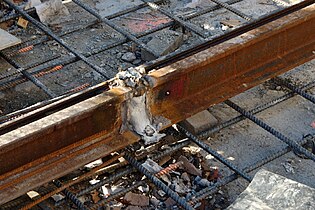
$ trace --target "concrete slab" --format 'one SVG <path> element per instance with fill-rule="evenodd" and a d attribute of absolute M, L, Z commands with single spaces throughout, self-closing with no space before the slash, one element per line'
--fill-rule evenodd
<path fill-rule="evenodd" d="M 161 56 L 162 56 L 174 51 L 179 48 L 182 44 L 184 40 L 184 36 L 183 33 L 178 32 L 170 30 L 165 30 L 161 32 L 152 37 L 152 38 L 147 44 L 148 47 L 153 50 Z M 141 54 L 141 58 L 146 61 L 150 61 L 156 58 L 150 53 L 143 49 L 142 48 Z"/>
<path fill-rule="evenodd" d="M 6 49 L 7 48 L 18 44 L 21 43 L 21 40 L 18 38 L 12 35 L 6 31 L 0 28 L 0 50 Z"/>
<path fill-rule="evenodd" d="M 200 112 L 181 122 L 179 124 L 186 128 L 186 129 L 194 134 L 197 134 L 210 128 L 218 124 L 218 120 L 207 110 L 203 110 L 205 111 Z"/>
<path fill-rule="evenodd" d="M 262 169 L 256 173 L 255 177 L 245 191 L 241 193 L 241 194 L 234 203 L 227 208 L 227 210 L 241 210 L 245 209 L 250 210 L 273 210 L 281 209 L 294 210 L 299 209 L 308 210 L 315 209 L 315 189 L 303 184 L 294 181 L 281 176 Z"/>

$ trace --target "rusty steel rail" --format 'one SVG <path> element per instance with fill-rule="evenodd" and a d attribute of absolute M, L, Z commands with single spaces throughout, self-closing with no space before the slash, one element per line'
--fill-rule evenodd
<path fill-rule="evenodd" d="M 145 77 L 149 83 L 149 87 L 144 87 L 147 95 L 147 103 L 153 117 L 163 119 L 163 127 L 167 127 L 213 105 L 223 101 L 260 83 L 284 72 L 315 57 L 314 51 L 315 45 L 315 4 L 250 31 L 246 33 L 159 69 L 148 73 Z M 122 130 L 124 106 L 133 96 L 134 90 L 130 88 L 117 87 L 100 94 L 6 133 L 1 136 L 0 147 L 0 204 L 4 203 L 23 194 L 32 188 L 39 186 L 50 180 L 58 178 L 83 165 L 139 140 L 139 136 L 127 130 Z M 7 129 L 13 121 L 0 127 Z"/>

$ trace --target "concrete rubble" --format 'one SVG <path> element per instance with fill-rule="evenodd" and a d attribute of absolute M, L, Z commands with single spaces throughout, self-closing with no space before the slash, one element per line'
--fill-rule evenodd
<path fill-rule="evenodd" d="M 139 194 L 131 193 L 133 192 L 129 192 L 124 196 L 123 201 L 131 205 L 138 206 L 148 206 L 149 204 L 149 197 Z"/>
<path fill-rule="evenodd" d="M 67 20 L 70 15 L 70 13 L 65 5 L 64 6 L 61 0 L 49 0 L 51 1 L 47 1 L 41 4 L 35 4 L 36 11 L 38 16 L 39 16 L 40 21 L 46 24 L 58 24 L 63 22 Z"/>
<path fill-rule="evenodd" d="M 184 127 L 189 131 L 194 134 L 197 134 L 203 131 L 208 130 L 212 127 L 218 124 L 218 120 L 207 110 L 204 110 L 192 116 L 181 122 L 180 121 L 180 125 Z"/>
<path fill-rule="evenodd" d="M 315 189 L 305 185 L 286 178 L 268 171 L 262 169 L 257 172 L 254 178 L 250 184 L 247 188 L 238 198 L 232 205 L 227 208 L 227 210 L 239 210 L 243 209 L 256 210 L 260 210 L 293 209 L 291 210 L 300 209 L 314 209 L 315 205 Z"/>
<path fill-rule="evenodd" d="M 179 48 L 182 44 L 184 40 L 184 34 L 176 31 L 168 30 L 164 30 L 160 33 L 152 37 L 152 38 L 147 44 L 147 46 L 161 56 L 168 54 L 174 51 Z M 143 49 L 141 51 L 141 56 L 142 60 L 146 61 L 150 61 L 156 58 L 150 53 Z"/>

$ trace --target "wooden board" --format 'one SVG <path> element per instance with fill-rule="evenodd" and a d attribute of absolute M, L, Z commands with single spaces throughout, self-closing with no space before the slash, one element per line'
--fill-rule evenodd
<path fill-rule="evenodd" d="M 15 45 L 21 43 L 21 40 L 18 38 L 12 35 L 6 31 L 0 28 L 0 50 L 3 50 L 4 49 Z"/>

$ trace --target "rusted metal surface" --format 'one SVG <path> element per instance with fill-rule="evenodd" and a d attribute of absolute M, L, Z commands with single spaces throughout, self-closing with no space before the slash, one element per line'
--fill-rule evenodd
<path fill-rule="evenodd" d="M 128 131 L 120 135 L 119 130 L 122 122 L 121 117 L 121 104 L 126 98 L 128 94 L 128 90 L 120 88 L 112 90 L 51 115 L 47 117 L 1 136 L 1 152 L 0 199 L 0 203 L 3 203 L 25 193 L 32 187 L 39 186 L 48 181 L 66 174 L 85 164 L 128 145 L 139 139 Z"/>
<path fill-rule="evenodd" d="M 148 77 L 152 84 L 147 91 L 149 107 L 153 116 L 162 119 L 164 128 L 180 121 L 210 106 L 246 90 L 266 80 L 314 58 L 315 40 L 315 6 L 313 5 L 235 38 L 170 65 L 149 73 Z M 138 140 L 138 137 L 127 131 L 120 135 L 124 104 L 131 95 L 132 90 L 125 88 L 116 88 L 106 92 L 10 132 L 1 136 L 0 147 L 0 204 L 21 195 L 31 188 L 63 175 L 87 163 Z"/>
<path fill-rule="evenodd" d="M 266 80 L 284 72 L 315 57 L 315 6 L 313 5 L 302 10 L 258 28 L 226 42 L 203 51 L 159 70 L 151 72 L 149 75 L 153 78 L 153 88 L 149 91 L 151 96 L 151 111 L 154 116 L 162 116 L 170 120 L 175 123 L 209 107 L 225 100 L 254 86 Z"/>

